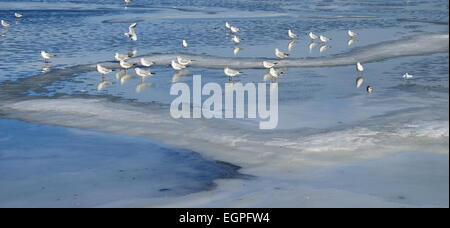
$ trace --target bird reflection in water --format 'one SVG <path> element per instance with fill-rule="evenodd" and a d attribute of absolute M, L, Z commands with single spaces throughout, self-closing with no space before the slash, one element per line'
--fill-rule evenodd
<path fill-rule="evenodd" d="M 183 77 L 189 74 L 190 72 L 188 70 L 184 69 L 179 71 L 178 71 L 174 73 L 172 77 L 172 81 L 173 83 L 177 82 Z"/>

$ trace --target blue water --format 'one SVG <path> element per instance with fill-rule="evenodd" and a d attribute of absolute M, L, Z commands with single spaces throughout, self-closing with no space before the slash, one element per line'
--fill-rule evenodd
<path fill-rule="evenodd" d="M 397 40 L 408 36 L 433 33 L 448 33 L 448 1 L 442 0 L 409 1 L 405 0 L 386 1 L 382 0 L 350 1 L 342 0 L 318 1 L 229 0 L 170 1 L 136 0 L 126 9 L 121 1 L 109 0 L 91 2 L 87 0 L 8 1 L 0 0 L 0 17 L 13 25 L 0 30 L 0 86 L 18 82 L 18 86 L 22 100 L 45 97 L 54 98 L 69 96 L 123 99 L 136 105 L 154 103 L 167 107 L 175 97 L 169 97 L 169 90 L 174 81 L 191 84 L 192 75 L 201 73 L 204 82 L 226 83 L 228 80 L 220 69 L 189 68 L 188 74 L 180 75 L 167 66 L 151 67 L 156 76 L 142 81 L 132 71 L 128 77 L 118 77 L 113 73 L 106 78 L 113 84 L 99 91 L 98 84 L 102 81 L 97 72 L 74 72 L 49 83 L 21 84 L 21 79 L 36 76 L 36 81 L 48 71 L 114 60 L 114 52 L 126 53 L 134 49 L 138 51 L 138 56 L 159 53 L 183 53 L 227 57 L 273 57 L 273 48 L 288 49 L 287 29 L 293 30 L 301 36 L 291 53 L 291 58 L 327 57 L 385 41 Z M 278 79 L 280 102 L 279 125 L 271 134 L 291 140 L 319 132 L 366 127 L 384 134 L 408 124 L 425 124 L 448 123 L 449 79 L 448 50 L 442 53 L 398 58 L 365 64 L 364 83 L 361 88 L 355 88 L 355 80 L 359 75 L 352 66 L 312 68 L 290 68 Z M 70 130 L 10 121 L 1 120 L 0 131 L 16 130 L 0 133 L 0 150 L 10 156 L 27 158 L 7 165 L 1 165 L 5 155 L 0 154 L 0 180 L 24 178 L 32 180 L 34 172 L 49 178 L 38 178 L 45 183 L 64 171 L 64 167 L 56 166 L 54 170 L 40 170 L 35 162 L 31 168 L 22 169 L 18 166 L 36 152 L 39 159 L 34 161 L 58 164 L 60 158 L 64 163 L 85 169 L 98 166 L 105 167 L 101 178 L 113 182 L 115 190 L 129 193 L 122 198 L 144 197 L 160 197 L 171 193 L 157 189 L 177 189 L 176 196 L 202 190 L 213 180 L 220 177 L 221 168 L 188 152 L 189 158 L 181 169 L 188 170 L 189 175 L 173 171 L 173 166 L 184 159 L 177 149 L 158 146 L 149 154 L 142 152 L 142 148 L 153 148 L 154 142 L 95 134 L 93 138 L 75 134 Z M 112 194 L 92 204 L 85 201 L 67 200 L 70 195 L 82 193 L 64 190 L 58 195 L 41 193 L 37 184 L 35 191 L 22 191 L 11 197 L 5 188 L 0 189 L 0 207 L 7 198 L 19 199 L 23 195 L 32 194 L 31 206 L 94 206 L 118 199 L 117 195 Z M 310 31 L 332 37 L 327 50 L 319 52 L 320 45 L 311 50 L 307 47 L 310 41 L 305 34 Z M 224 28 L 225 20 L 241 28 L 240 37 L 244 40 L 239 46 L 242 50 L 236 55 L 232 52 L 235 47 Z M 235 79 L 241 82 L 263 82 L 264 69 L 245 69 L 245 75 Z M 253 137 L 265 139 L 257 130 L 258 121 L 246 119 L 239 132 L 251 133 Z M 138 42 L 131 42 L 122 35 L 132 22 L 137 22 Z M 134 183 L 128 179 L 135 174 L 146 176 L 133 191 L 124 190 L 123 183 Z M 102 162 L 104 158 L 111 159 L 113 164 L 126 165 L 134 174 L 116 173 L 117 169 Z M 144 168 L 161 168 L 165 178 L 155 180 L 153 175 L 144 172 Z M 41 49 L 58 55 L 49 63 L 44 64 L 39 54 Z M 348 46 L 347 28 L 361 33 L 356 43 Z M 180 177 L 193 181 L 192 187 L 173 185 Z M 217 137 L 221 135 L 221 129 L 237 120 L 228 120 L 218 124 Z M 31 138 L 34 143 L 44 140 L 47 144 L 39 143 L 39 149 L 24 146 Z M 0 91 L 1 99 L 6 102 L 17 97 Z M 88 178 L 76 181 L 90 184 L 92 171 L 85 171 Z M 123 151 L 131 141 L 138 140 L 132 151 Z M 180 46 L 183 39 L 189 40 L 189 48 L 182 51 Z M 62 147 L 67 147 L 68 157 L 58 158 Z M 74 158 L 78 153 L 94 163 L 79 165 L 87 159 Z M 415 76 L 412 80 L 404 80 L 401 76 L 407 72 Z M 374 86 L 375 92 L 369 95 L 365 90 L 366 85 Z M 146 183 L 160 183 L 155 187 L 145 192 Z M 10 182 L 7 189 L 20 189 L 18 183 Z M 23 206 L 27 203 L 11 201 L 7 206 Z M 441 143 L 448 143 L 448 133 L 437 140 Z M 21 12 L 25 16 L 20 19 L 13 18 L 13 12 Z M 111 146 L 109 136 L 118 139 Z M 25 133 L 24 138 L 17 138 L 21 133 Z M 448 155 L 448 150 L 437 151 Z M 50 183 L 56 187 L 62 183 Z M 216 148 L 206 148 L 212 152 Z M 201 168 L 205 163 L 209 168 Z M 253 164 L 244 160 L 244 164 Z M 22 149 L 17 144 L 24 144 Z"/>
<path fill-rule="evenodd" d="M 238 167 L 224 163 L 206 160 L 196 153 L 163 145 L 143 139 L 99 133 L 74 129 L 33 124 L 12 120 L 0 120 L 0 207 L 95 207 L 118 201 L 132 199 L 142 199 L 178 196 L 209 189 L 214 188 L 213 180 L 220 178 L 231 178 L 239 176 L 237 172 Z"/>

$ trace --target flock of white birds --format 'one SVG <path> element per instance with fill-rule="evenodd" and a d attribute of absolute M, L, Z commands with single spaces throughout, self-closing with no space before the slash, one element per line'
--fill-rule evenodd
<path fill-rule="evenodd" d="M 2 19 L 1 21 L 0 19 L 0 23 L 2 27 L 6 28 L 12 25 L 10 24 L 6 21 Z M 15 12 L 17 13 L 14 13 L 14 17 L 18 19 L 23 17 L 23 15 L 19 13 Z"/>
<path fill-rule="evenodd" d="M 156 75 L 148 69 L 141 68 L 144 67 L 149 67 L 155 64 L 155 63 L 144 58 L 140 58 L 140 65 L 143 67 L 134 67 L 136 65 L 127 62 L 127 59 L 131 58 L 135 54 L 126 54 L 116 53 L 115 58 L 119 63 L 121 67 L 125 72 L 129 69 L 133 67 L 137 75 L 143 79 L 149 76 Z M 280 69 L 275 68 L 279 62 L 275 61 L 264 61 L 261 63 L 264 68 L 268 69 L 267 78 L 276 79 L 285 73 Z M 173 69 L 177 71 L 181 71 L 187 68 L 194 60 L 183 58 L 177 55 L 176 59 L 172 60 L 170 64 Z M 232 41 L 236 44 L 240 44 L 242 39 L 238 35 L 241 29 L 225 21 L 225 28 L 231 33 Z M 134 23 L 129 26 L 128 32 L 123 34 L 132 41 L 136 41 L 138 39 L 136 31 L 137 23 Z M 323 43 L 328 43 L 331 39 L 323 35 L 317 35 L 309 31 L 308 36 L 313 42 L 317 44 L 316 39 Z M 224 68 L 224 73 L 229 79 L 231 82 L 233 77 L 243 74 L 243 72 L 227 67 Z M 288 36 L 291 40 L 289 47 L 290 50 L 294 44 L 295 40 L 300 37 L 293 30 L 289 29 L 287 33 Z M 99 64 L 97 66 L 97 70 L 103 77 L 108 74 L 114 71 Z M 289 53 L 285 53 L 276 47 L 274 54 L 280 60 L 289 57 Z M 351 40 L 360 34 L 348 29 L 347 33 Z M 356 69 L 359 73 L 364 71 L 364 67 L 360 62 L 356 62 Z M 188 42 L 185 40 L 181 40 L 181 47 L 185 49 L 188 48 Z M 363 78 L 358 76 L 357 83 L 358 89 L 362 84 Z M 373 87 L 369 85 L 366 90 L 370 93 L 373 91 Z"/>
<path fill-rule="evenodd" d="M 148 69 L 141 68 L 144 67 L 148 68 L 151 66 L 155 64 L 155 63 L 144 58 L 139 59 L 141 67 L 135 67 L 135 64 L 128 63 L 127 60 L 135 55 L 135 53 L 127 54 L 115 53 L 115 60 L 119 61 L 120 66 L 125 72 L 129 69 L 134 67 L 136 74 L 142 78 L 142 79 L 149 76 L 156 75 Z M 275 79 L 285 73 L 280 69 L 275 68 L 279 62 L 275 61 L 264 61 L 261 63 L 264 68 L 268 69 L 267 78 Z M 195 60 L 184 58 L 177 55 L 176 59 L 172 60 L 170 64 L 173 69 L 177 71 L 185 70 Z M 242 39 L 238 35 L 241 29 L 225 21 L 225 28 L 231 33 L 232 41 L 236 44 L 240 44 Z M 136 31 L 137 23 L 134 23 L 129 26 L 128 32 L 123 34 L 132 41 L 136 41 L 138 39 Z M 323 43 L 328 43 L 331 39 L 323 35 L 317 35 L 312 32 L 308 33 L 308 35 L 311 40 L 316 44 L 315 40 L 318 40 Z M 232 78 L 243 73 L 237 70 L 226 67 L 224 69 L 224 73 L 232 82 Z M 295 41 L 300 37 L 289 28 L 287 35 L 292 41 L 290 42 L 289 49 L 291 49 Z M 97 70 L 103 77 L 108 74 L 114 71 L 99 64 L 97 66 Z M 283 52 L 276 48 L 274 54 L 279 60 L 289 57 L 289 54 Z M 360 34 L 348 29 L 347 33 L 351 40 Z M 364 67 L 360 62 L 356 62 L 356 69 L 359 73 L 364 71 Z M 188 42 L 185 40 L 181 40 L 181 47 L 185 49 L 188 48 Z M 362 84 L 363 78 L 358 76 L 357 83 L 358 89 Z M 373 86 L 368 86 L 367 90 L 370 94 L 373 90 Z M 235 48 L 235 55 L 236 53 L 236 46 Z M 45 60 L 48 57 L 44 57 Z"/>
<path fill-rule="evenodd" d="M 141 84 L 145 77 L 156 75 L 148 69 L 156 63 L 143 58 L 140 59 L 140 64 L 132 64 L 126 61 L 136 55 L 136 50 L 131 51 L 133 52 L 127 54 L 115 53 L 115 59 L 126 74 L 128 69 L 134 68 L 137 75 L 141 77 Z M 284 73 L 281 69 L 277 69 L 276 67 L 279 62 L 275 61 L 264 61 L 260 64 L 269 71 L 264 78 L 269 78 L 276 79 Z M 330 47 L 325 44 L 331 40 L 331 38 L 310 32 L 309 31 L 308 36 L 312 41 L 309 46 L 310 50 L 319 44 L 316 41 L 323 43 L 320 52 Z M 172 60 L 170 66 L 177 71 L 183 71 L 195 60 L 184 58 L 179 56 Z M 241 29 L 225 21 L 225 27 L 231 34 L 232 38 L 231 40 L 236 44 L 240 44 L 242 40 L 238 35 Z M 97 64 L 97 70 L 102 76 L 102 81 L 99 86 L 99 90 L 111 82 L 104 81 L 106 75 L 113 72 L 113 70 L 99 64 Z M 137 41 L 138 37 L 136 31 L 137 23 L 133 23 L 128 27 L 128 32 L 124 33 L 124 36 L 129 38 L 132 41 Z M 299 38 L 299 35 L 292 30 L 290 28 L 287 32 L 288 37 L 292 39 L 288 46 L 289 52 L 295 44 L 295 40 Z M 243 73 L 239 71 L 225 66 L 224 73 L 232 82 L 232 78 Z M 281 51 L 280 49 L 276 48 L 274 52 L 275 56 L 280 60 L 289 57 L 289 54 Z M 359 35 L 359 34 L 348 29 L 347 34 L 350 38 L 348 42 L 348 46 L 357 41 L 353 38 Z M 45 62 L 50 61 L 55 55 L 42 50 L 40 53 Z M 362 72 L 365 70 L 363 64 L 360 62 L 356 62 L 356 72 Z M 362 85 L 364 80 L 362 76 L 359 76 L 356 80 L 356 87 L 358 88 Z M 0 20 L 0 25 L 6 28 L 11 26 L 6 20 Z M 185 40 L 181 40 L 181 47 L 185 49 L 188 48 L 188 42 Z M 407 73 L 403 75 L 403 79 L 410 79 L 414 76 Z M 22 14 L 15 12 L 14 17 L 18 19 L 23 18 Z M 366 89 L 368 93 L 373 93 L 373 87 L 369 85 Z M 124 0 L 126 8 L 133 0 Z M 235 47 L 234 50 L 235 55 L 240 51 L 240 47 Z"/>

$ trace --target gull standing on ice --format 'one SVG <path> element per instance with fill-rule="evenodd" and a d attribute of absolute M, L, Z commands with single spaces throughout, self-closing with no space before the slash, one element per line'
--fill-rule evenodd
<path fill-rule="evenodd" d="M 0 23 L 3 27 L 8 27 L 11 25 L 4 20 L 1 20 Z"/>
<path fill-rule="evenodd" d="M 46 62 L 52 58 L 54 57 L 54 55 L 46 52 L 47 51 L 41 51 L 40 53 L 42 58 L 44 59 L 44 62 Z"/>
<path fill-rule="evenodd" d="M 311 32 L 310 31 L 308 35 L 312 40 L 317 40 L 315 39 L 319 38 L 319 36 Z"/>
<path fill-rule="evenodd" d="M 140 61 L 141 65 L 145 67 L 149 67 L 155 64 L 155 62 L 146 60 L 145 58 L 141 58 Z"/>
<path fill-rule="evenodd" d="M 135 70 L 136 74 L 142 78 L 143 80 L 146 77 L 154 75 L 155 74 L 149 71 L 150 70 L 146 70 L 139 68 L 135 68 Z"/>
<path fill-rule="evenodd" d="M 124 61 L 126 60 L 121 60 L 120 62 L 120 66 L 127 71 L 127 69 L 131 68 L 131 66 L 132 68 L 134 64 Z"/>
<path fill-rule="evenodd" d="M 228 75 L 230 82 L 231 80 L 231 78 L 241 74 L 243 73 L 236 70 L 231 69 L 227 67 L 225 69 L 224 67 L 224 72 L 227 77 Z"/>
<path fill-rule="evenodd" d="M 406 79 L 410 79 L 414 77 L 415 76 L 408 74 L 410 73 L 407 73 L 403 75 L 403 78 Z"/>
<path fill-rule="evenodd" d="M 103 76 L 112 72 L 112 70 L 102 66 L 103 65 L 97 64 L 97 71 Z"/>
<path fill-rule="evenodd" d="M 351 38 L 352 38 L 359 35 L 359 34 L 350 30 L 348 30 L 347 33 L 350 37 Z"/>
<path fill-rule="evenodd" d="M 188 58 L 183 58 L 179 56 L 176 57 L 178 63 L 184 66 L 188 66 L 189 65 L 194 61 L 196 60 L 186 59 Z"/>
<path fill-rule="evenodd" d="M 289 54 L 281 52 L 277 47 L 275 50 L 275 53 L 276 57 L 280 58 L 281 59 L 285 58 L 289 56 Z"/>
<path fill-rule="evenodd" d="M 331 40 L 331 39 L 325 36 L 321 35 L 319 36 L 321 37 L 319 37 L 322 42 L 327 42 Z"/>
<path fill-rule="evenodd" d="M 272 68 L 279 63 L 277 62 L 263 61 L 262 63 L 264 67 L 268 69 Z"/>
<path fill-rule="evenodd" d="M 186 40 L 182 40 L 182 46 L 183 48 L 187 48 L 188 46 L 188 44 Z"/>
<path fill-rule="evenodd" d="M 21 18 L 24 16 L 22 14 L 15 12 L 14 14 L 15 18 Z"/>
<path fill-rule="evenodd" d="M 363 72 L 365 70 L 363 65 L 359 62 L 357 62 L 356 65 L 356 70 L 359 72 Z"/>
<path fill-rule="evenodd" d="M 172 68 L 176 70 L 182 70 L 186 68 L 187 67 L 183 65 L 178 63 L 177 61 L 173 60 L 172 59 L 171 64 Z"/>
<path fill-rule="evenodd" d="M 292 39 L 297 39 L 298 37 L 298 35 L 293 32 L 293 31 L 289 29 L 288 32 L 288 36 Z"/>
<path fill-rule="evenodd" d="M 134 23 L 129 26 L 129 30 L 126 34 L 125 32 L 124 35 L 132 40 L 132 41 L 136 41 L 137 39 L 137 35 L 135 29 L 137 25 L 137 23 Z"/>

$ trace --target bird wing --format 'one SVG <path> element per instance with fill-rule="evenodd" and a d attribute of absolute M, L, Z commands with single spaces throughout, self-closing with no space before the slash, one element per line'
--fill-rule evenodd
<path fill-rule="evenodd" d="M 129 28 L 129 34 L 134 34 L 135 33 L 135 29 L 137 25 L 137 23 L 134 23 L 130 25 Z"/>

